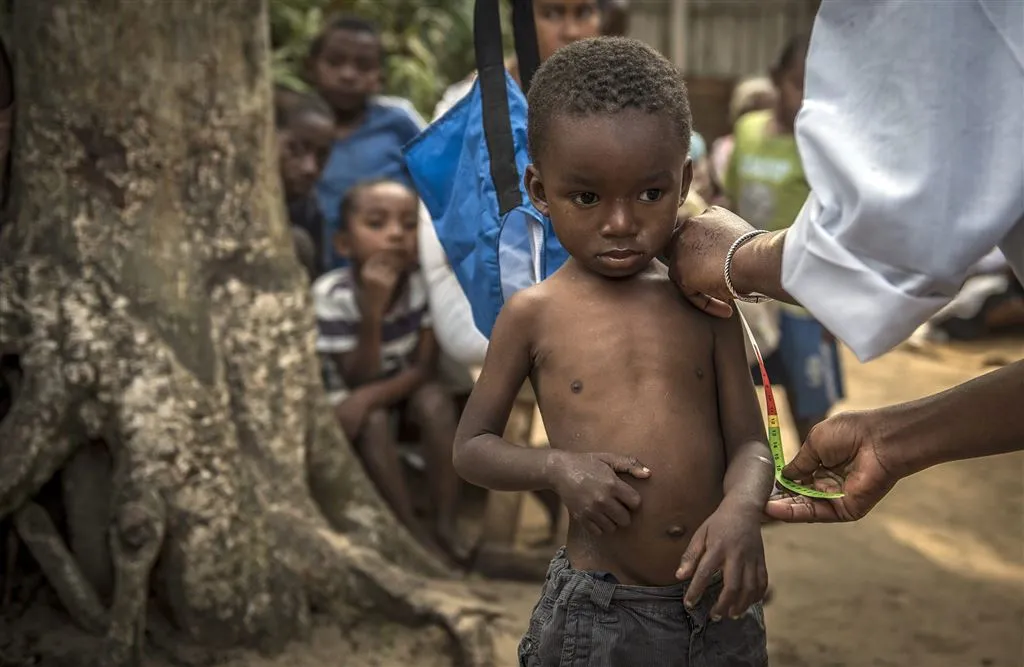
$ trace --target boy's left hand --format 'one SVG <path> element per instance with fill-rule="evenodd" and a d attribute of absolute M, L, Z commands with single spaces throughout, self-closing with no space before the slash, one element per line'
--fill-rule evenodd
<path fill-rule="evenodd" d="M 767 586 L 767 573 L 760 527 L 761 511 L 732 506 L 723 503 L 695 532 L 683 556 L 676 577 L 680 580 L 691 578 L 684 600 L 687 607 L 694 607 L 702 596 L 714 573 L 720 569 L 723 577 L 723 588 L 709 615 L 716 621 L 727 615 L 735 619 L 743 614 L 750 606 L 763 599 Z"/>

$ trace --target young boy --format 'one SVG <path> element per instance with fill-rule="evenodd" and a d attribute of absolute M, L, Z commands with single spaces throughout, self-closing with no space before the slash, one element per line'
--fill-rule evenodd
<path fill-rule="evenodd" d="M 767 584 L 759 517 L 773 485 L 773 471 L 758 404 L 746 362 L 740 322 L 709 317 L 691 306 L 670 283 L 665 267 L 655 260 L 669 241 L 692 176 L 688 155 L 691 129 L 686 89 L 678 70 L 652 49 L 630 38 L 601 38 L 577 42 L 557 52 L 539 68 L 529 93 L 529 149 L 533 160 L 524 177 L 532 201 L 551 221 L 570 258 L 550 279 L 515 294 L 505 305 L 494 328 L 485 364 L 459 425 L 454 452 L 456 471 L 474 484 L 507 492 L 550 488 L 559 494 L 571 515 L 567 546 L 555 556 L 519 651 L 520 664 L 610 666 L 767 665 L 761 598 Z M 512 401 L 527 376 L 534 386 L 552 449 L 517 448 L 500 437 Z"/>
<path fill-rule="evenodd" d="M 451 554 L 455 548 L 455 527 L 458 480 L 452 464 L 452 446 L 457 420 L 455 404 L 436 378 L 437 345 L 430 325 L 426 288 L 417 266 L 417 195 L 404 184 L 384 178 L 359 184 L 349 190 L 341 206 L 340 227 L 334 238 L 334 248 L 351 264 L 324 274 L 312 287 L 319 331 L 317 351 L 331 357 L 345 387 L 329 386 L 341 426 L 358 451 L 371 478 L 401 521 L 430 548 L 436 545 L 435 538 L 419 528 L 403 476 L 393 417 L 413 420 L 418 426 L 426 453 L 433 498 L 437 512 L 436 537 Z"/>
<path fill-rule="evenodd" d="M 323 273 L 323 217 L 313 193 L 322 172 L 333 143 L 334 129 L 330 110 L 322 100 L 310 95 L 305 95 L 286 89 L 277 89 L 275 93 L 275 124 L 278 138 L 279 166 L 287 209 L 298 254 L 312 281 Z"/>
<path fill-rule="evenodd" d="M 317 188 L 317 194 L 325 219 L 325 238 L 332 238 L 338 227 L 338 211 L 347 192 L 356 182 L 371 178 L 387 178 L 411 185 L 400 149 L 421 131 L 425 124 L 407 100 L 379 96 L 382 80 L 383 49 L 378 31 L 371 23 L 354 17 L 342 17 L 330 22 L 311 44 L 306 67 L 309 81 L 334 112 L 335 140 L 328 162 Z M 345 259 L 327 248 L 324 255 L 325 266 L 332 268 L 343 265 Z"/>

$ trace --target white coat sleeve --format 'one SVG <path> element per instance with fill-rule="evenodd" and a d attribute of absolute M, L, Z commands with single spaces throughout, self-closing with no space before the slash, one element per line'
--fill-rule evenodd
<path fill-rule="evenodd" d="M 883 2 L 824 1 L 815 22 L 807 62 L 804 103 L 796 125 L 797 142 L 812 194 L 786 237 L 782 271 L 783 287 L 863 360 L 872 359 L 899 343 L 954 296 L 973 265 L 997 246 L 1021 275 L 1024 260 L 1024 3 L 1002 1 L 891 0 Z"/>

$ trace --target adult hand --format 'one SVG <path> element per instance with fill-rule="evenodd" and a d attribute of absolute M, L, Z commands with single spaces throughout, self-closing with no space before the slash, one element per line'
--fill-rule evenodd
<path fill-rule="evenodd" d="M 878 434 L 877 410 L 837 414 L 813 427 L 796 456 L 782 471 L 786 478 L 806 484 L 812 484 L 815 477 L 824 474 L 842 479 L 845 496 L 837 499 L 814 499 L 801 496 L 769 500 L 765 512 L 771 518 L 787 522 L 801 523 L 855 521 L 866 515 L 893 487 L 901 476 L 891 456 L 887 456 Z"/>
<path fill-rule="evenodd" d="M 712 206 L 703 213 L 683 221 L 668 252 L 670 276 L 682 293 L 698 308 L 712 315 L 728 318 L 732 313 L 731 296 L 724 280 L 724 265 L 726 256 L 733 243 L 743 234 L 754 228 L 738 216 L 723 208 Z"/>

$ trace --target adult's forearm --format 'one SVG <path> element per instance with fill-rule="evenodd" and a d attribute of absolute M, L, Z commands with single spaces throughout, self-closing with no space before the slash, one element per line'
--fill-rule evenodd
<path fill-rule="evenodd" d="M 757 292 L 777 300 L 795 304 L 796 302 L 782 286 L 782 264 L 786 230 L 784 230 L 757 236 L 739 248 L 734 255 L 731 268 L 731 276 L 734 288 L 741 294 Z"/>
<path fill-rule="evenodd" d="M 878 452 L 883 464 L 894 468 L 891 472 L 901 477 L 940 463 L 1024 450 L 1024 360 L 934 395 L 912 402 L 875 410 L 877 421 Z"/>

